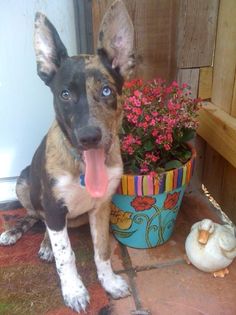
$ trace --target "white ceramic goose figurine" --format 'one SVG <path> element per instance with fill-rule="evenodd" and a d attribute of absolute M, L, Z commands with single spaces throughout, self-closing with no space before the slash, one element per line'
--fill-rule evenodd
<path fill-rule="evenodd" d="M 198 222 L 193 225 L 189 234 L 186 240 L 185 245 L 186 254 L 189 261 L 191 263 L 201 271 L 209 272 L 213 272 L 215 277 L 223 277 L 230 272 L 227 268 L 231 263 L 236 256 L 236 240 L 233 229 L 229 226 L 222 225 L 215 223 L 209 219 L 205 219 L 199 222 Z"/>

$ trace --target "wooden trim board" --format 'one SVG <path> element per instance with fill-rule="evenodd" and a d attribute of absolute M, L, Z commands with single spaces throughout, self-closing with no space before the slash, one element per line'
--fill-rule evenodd
<path fill-rule="evenodd" d="M 199 97 L 203 100 L 208 100 L 211 98 L 212 94 L 212 86 L 213 72 L 213 68 L 211 67 L 202 67 L 204 68 L 200 68 L 199 78 L 198 97 Z"/>
<path fill-rule="evenodd" d="M 236 12 L 236 0 L 225 0 L 220 2 L 217 33 L 215 53 L 214 62 L 213 79 L 212 96 L 212 102 L 225 111 L 231 114 L 231 106 L 233 95 L 234 83 L 235 79 L 236 57 L 236 20 L 235 16 Z"/>
<path fill-rule="evenodd" d="M 213 104 L 209 102 L 205 102 L 202 109 L 201 108 L 199 117 L 200 121 L 200 125 L 197 131 L 199 135 L 219 153 L 231 164 L 236 168 L 236 119 L 231 116 Z"/>

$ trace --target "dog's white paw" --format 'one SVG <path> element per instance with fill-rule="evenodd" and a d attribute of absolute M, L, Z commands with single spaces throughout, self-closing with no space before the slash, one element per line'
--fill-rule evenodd
<path fill-rule="evenodd" d="M 74 285 L 70 286 L 69 282 L 67 287 L 62 287 L 62 292 L 65 304 L 67 306 L 73 309 L 74 311 L 79 312 L 83 310 L 85 312 L 86 308 L 90 301 L 90 298 L 87 290 L 81 281 L 79 281 L 77 286 L 75 287 Z"/>
<path fill-rule="evenodd" d="M 100 277 L 100 280 L 102 285 L 107 292 L 115 299 L 117 299 L 125 297 L 130 295 L 130 290 L 129 286 L 125 280 L 120 276 L 113 273 L 113 274 L 108 277 L 109 276 L 104 276 Z"/>
<path fill-rule="evenodd" d="M 39 258 L 44 261 L 51 262 L 54 260 L 54 255 L 51 247 L 49 246 L 45 246 L 41 245 L 38 253 Z"/>
<path fill-rule="evenodd" d="M 22 233 L 18 232 L 7 231 L 3 232 L 0 236 L 0 245 L 6 246 L 15 244 L 17 241 L 22 235 Z"/>

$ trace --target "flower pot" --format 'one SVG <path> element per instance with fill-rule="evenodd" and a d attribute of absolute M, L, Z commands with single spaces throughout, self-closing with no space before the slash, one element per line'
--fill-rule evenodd
<path fill-rule="evenodd" d="M 119 186 L 117 192 L 113 197 L 112 201 L 111 220 L 111 228 L 116 239 L 121 243 L 127 246 L 135 248 L 150 248 L 164 243 L 171 237 L 177 216 L 185 190 L 193 174 L 196 155 L 195 149 L 192 148 L 192 158 L 185 164 L 179 168 L 161 173 L 157 176 L 143 175 L 123 175 Z"/>

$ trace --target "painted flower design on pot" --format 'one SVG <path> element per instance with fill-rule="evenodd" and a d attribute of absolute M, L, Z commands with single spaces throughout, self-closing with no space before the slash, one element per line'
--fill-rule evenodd
<path fill-rule="evenodd" d="M 165 242 L 164 241 L 163 236 L 163 232 L 161 226 L 161 211 L 156 204 L 156 198 L 149 196 L 137 196 L 132 200 L 131 205 L 135 210 L 135 212 L 140 212 L 133 216 L 133 221 L 137 224 L 143 224 L 143 222 L 146 222 L 145 237 L 146 242 L 148 246 L 148 247 L 152 247 L 152 245 L 150 239 L 150 232 L 153 231 L 158 233 L 161 243 Z M 159 223 L 159 227 L 155 224 L 153 224 L 154 220 L 158 217 Z M 151 214 L 146 213 L 142 213 L 146 210 L 151 210 L 152 208 L 154 212 L 150 213 Z"/>
<path fill-rule="evenodd" d="M 175 208 L 178 202 L 180 194 L 180 192 L 175 192 L 173 193 L 168 193 L 166 198 L 164 202 L 164 210 L 171 210 L 175 211 Z"/>
<path fill-rule="evenodd" d="M 131 205 L 135 210 L 136 211 L 142 211 L 151 209 L 155 204 L 156 203 L 156 199 L 152 197 L 146 196 L 138 196 L 132 200 Z"/>
<path fill-rule="evenodd" d="M 111 212 L 110 219 L 111 223 L 116 225 L 121 229 L 128 229 L 131 227 L 132 221 L 130 217 L 131 217 L 132 213 L 128 212 L 120 211 L 120 209 L 113 204 L 111 204 Z"/>

